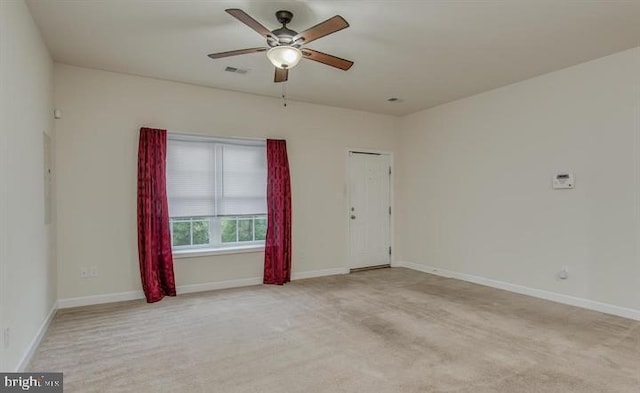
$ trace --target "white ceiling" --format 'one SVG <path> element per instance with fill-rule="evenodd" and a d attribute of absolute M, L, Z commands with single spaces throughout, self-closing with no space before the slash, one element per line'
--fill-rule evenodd
<path fill-rule="evenodd" d="M 342 15 L 350 24 L 349 28 L 311 43 L 308 47 L 354 61 L 355 65 L 347 72 L 306 60 L 290 71 L 287 93 L 289 99 L 396 115 L 406 114 L 640 45 L 640 1 L 587 0 L 397 1 L 368 0 L 358 1 L 301 0 L 297 1 L 77 0 L 28 0 L 29 6 L 55 61 L 68 64 L 152 77 L 280 98 L 282 85 L 273 83 L 273 68 L 263 52 L 212 61 L 208 53 L 263 46 L 265 42 L 258 34 L 223 11 L 227 8 L 241 8 L 270 29 L 279 28 L 274 12 L 285 8 L 295 13 L 290 28 L 301 31 L 336 14 Z M 246 76 L 223 71 L 227 65 L 251 70 Z M 388 103 L 388 97 L 400 97 L 402 102 Z"/>

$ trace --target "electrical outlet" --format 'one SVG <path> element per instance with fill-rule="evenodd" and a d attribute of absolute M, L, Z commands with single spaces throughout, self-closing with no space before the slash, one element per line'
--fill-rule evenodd
<path fill-rule="evenodd" d="M 558 273 L 558 278 L 562 280 L 565 280 L 569 278 L 569 274 L 568 267 L 565 266 L 564 265 Z"/>
<path fill-rule="evenodd" d="M 89 269 L 89 277 L 91 277 L 93 278 L 98 276 L 98 271 L 97 266 L 91 266 Z"/>
<path fill-rule="evenodd" d="M 11 328 L 7 327 L 3 329 L 2 339 L 3 341 L 3 345 L 5 349 L 9 347 L 10 343 L 10 329 Z"/>
<path fill-rule="evenodd" d="M 89 269 L 86 267 L 81 267 L 80 270 L 80 277 L 84 279 L 89 278 Z"/>

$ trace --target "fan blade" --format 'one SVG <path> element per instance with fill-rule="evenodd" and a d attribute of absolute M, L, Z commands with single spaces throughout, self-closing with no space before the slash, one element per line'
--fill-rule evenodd
<path fill-rule="evenodd" d="M 312 60 L 334 67 L 347 71 L 354 63 L 351 61 L 321 52 L 306 48 L 302 48 L 301 51 L 304 57 L 308 59 Z"/>
<path fill-rule="evenodd" d="M 226 12 L 257 32 L 265 38 L 273 37 L 272 31 L 270 31 L 260 23 L 243 11 L 239 9 L 225 9 Z"/>
<path fill-rule="evenodd" d="M 275 67 L 274 83 L 284 82 L 288 80 L 288 69 L 283 69 Z"/>
<path fill-rule="evenodd" d="M 261 48 L 253 48 L 237 50 L 217 53 L 209 54 L 208 57 L 212 58 L 210 59 L 215 59 L 233 56 L 239 55 L 259 52 L 263 52 L 267 50 L 267 48 L 259 47 Z"/>
<path fill-rule="evenodd" d="M 307 44 L 315 40 L 349 27 L 348 22 L 342 17 L 337 15 L 320 23 L 300 33 L 293 37 L 293 42 L 303 38 L 303 44 Z"/>

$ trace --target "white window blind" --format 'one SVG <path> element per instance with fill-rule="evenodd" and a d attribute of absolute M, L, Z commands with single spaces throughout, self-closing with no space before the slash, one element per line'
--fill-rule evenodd
<path fill-rule="evenodd" d="M 237 215 L 260 214 L 266 213 L 266 146 L 248 146 L 225 144 L 218 144 L 217 154 L 221 157 L 221 167 L 220 176 L 222 180 L 218 182 L 219 192 L 219 204 L 217 210 L 218 215 Z"/>
<path fill-rule="evenodd" d="M 232 216 L 266 214 L 266 150 L 265 143 L 261 141 L 246 141 L 216 138 L 187 137 L 170 133 L 167 151 L 167 189 L 170 217 L 179 217 Z"/>

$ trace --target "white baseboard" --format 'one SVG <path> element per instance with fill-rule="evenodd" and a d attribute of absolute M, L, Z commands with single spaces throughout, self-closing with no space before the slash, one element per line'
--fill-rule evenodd
<path fill-rule="evenodd" d="M 632 309 L 586 299 L 533 288 L 472 275 L 447 270 L 425 265 L 404 261 L 397 261 L 392 264 L 393 267 L 403 267 L 419 271 L 444 277 L 456 279 L 521 294 L 569 305 L 640 321 L 640 310 Z"/>
<path fill-rule="evenodd" d="M 311 271 L 297 272 L 293 272 L 292 276 L 292 280 L 296 280 L 312 278 L 327 276 L 336 275 L 347 274 L 349 273 L 349 269 L 345 267 L 337 268 L 319 270 Z"/>
<path fill-rule="evenodd" d="M 57 303 L 54 303 L 46 318 L 42 323 L 36 334 L 28 346 L 26 351 L 16 367 L 15 372 L 24 372 L 29 364 L 35 352 L 39 346 L 46 333 L 51 322 L 56 313 L 57 309 Z"/>
<path fill-rule="evenodd" d="M 126 301 L 144 299 L 145 297 L 143 291 L 130 291 L 126 292 L 59 299 L 57 303 L 58 309 L 62 309 Z M 207 291 L 242 287 L 262 284 L 262 277 L 255 277 L 251 278 L 241 279 L 195 284 L 177 286 L 176 290 L 178 295 L 183 294 Z M 346 274 L 350 271 L 346 268 L 333 268 L 313 271 L 295 272 L 292 275 L 292 280 L 296 280 L 326 276 L 333 275 Z"/>

